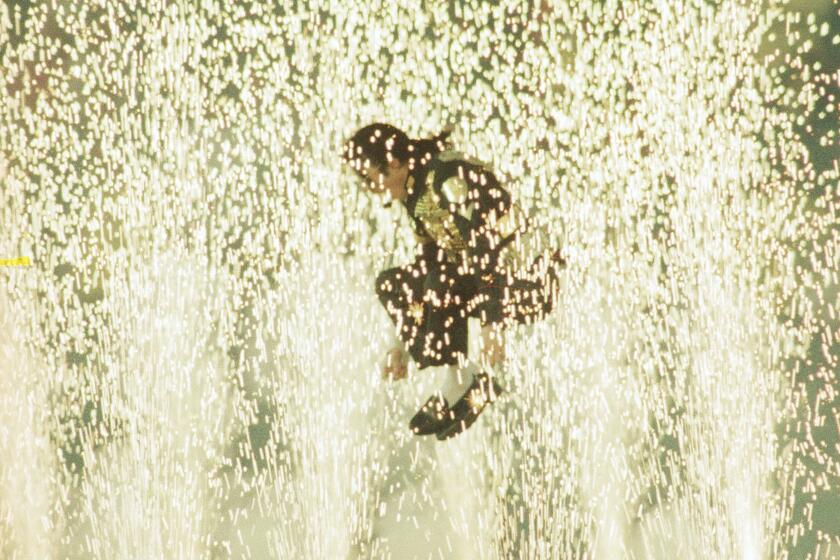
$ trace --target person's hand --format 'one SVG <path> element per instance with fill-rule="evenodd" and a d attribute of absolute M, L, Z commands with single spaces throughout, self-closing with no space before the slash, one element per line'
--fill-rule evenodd
<path fill-rule="evenodd" d="M 382 369 L 382 378 L 388 380 L 400 380 L 406 378 L 408 371 L 408 359 L 407 354 L 401 347 L 395 347 L 387 352 Z"/>
<path fill-rule="evenodd" d="M 482 327 L 482 350 L 481 355 L 484 362 L 491 366 L 497 365 L 505 359 L 505 347 L 502 329 L 489 325 Z"/>

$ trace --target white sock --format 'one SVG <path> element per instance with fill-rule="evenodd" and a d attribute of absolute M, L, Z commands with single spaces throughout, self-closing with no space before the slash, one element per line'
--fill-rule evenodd
<path fill-rule="evenodd" d="M 445 375 L 445 379 L 443 384 L 439 391 L 449 404 L 451 406 L 455 404 L 466 392 L 472 383 L 475 375 L 479 373 L 479 368 L 474 362 L 466 361 L 461 367 L 454 365 L 448 367 Z"/>

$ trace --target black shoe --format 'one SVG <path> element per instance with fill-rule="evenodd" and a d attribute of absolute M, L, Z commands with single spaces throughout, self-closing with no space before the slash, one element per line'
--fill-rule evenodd
<path fill-rule="evenodd" d="M 437 434 L 437 439 L 442 441 L 458 435 L 466 430 L 473 424 L 484 409 L 498 398 L 503 391 L 502 387 L 492 378 L 484 372 L 475 377 L 470 387 L 463 396 L 449 409 L 452 416 L 449 425 L 442 428 Z"/>
<path fill-rule="evenodd" d="M 446 399 L 436 394 L 429 398 L 426 402 L 410 421 L 409 426 L 412 432 L 417 435 L 429 435 L 434 434 L 447 427 L 452 423 L 452 416 Z"/>

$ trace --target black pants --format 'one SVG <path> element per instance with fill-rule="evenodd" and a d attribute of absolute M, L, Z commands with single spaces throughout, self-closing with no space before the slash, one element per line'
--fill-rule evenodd
<path fill-rule="evenodd" d="M 409 265 L 387 269 L 379 274 L 376 280 L 376 293 L 398 330 L 398 334 L 420 369 L 430 366 L 457 364 L 459 354 L 466 356 L 468 352 L 467 322 L 470 317 L 480 317 L 482 324 L 508 323 L 527 323 L 538 319 L 552 310 L 554 304 L 552 295 L 558 271 L 555 265 L 544 266 L 538 258 L 527 271 L 517 274 L 494 265 L 489 272 L 479 275 L 460 275 L 457 271 L 458 266 L 447 260 L 434 243 L 423 246 L 423 252 Z"/>

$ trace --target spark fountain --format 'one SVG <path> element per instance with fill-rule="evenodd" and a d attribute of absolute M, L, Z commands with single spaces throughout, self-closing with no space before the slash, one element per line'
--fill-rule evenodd
<path fill-rule="evenodd" d="M 4 93 L 0 116 L 0 259 L 30 258 L 29 266 L 0 266 L 0 555 L 4 558 L 314 558 L 831 558 L 839 555 L 840 402 L 836 375 L 840 367 L 838 121 L 840 24 L 836 2 L 727 2 L 407 2 L 359 3 L 57 0 L 0 4 L 0 47 Z M 506 332 L 505 394 L 467 433 L 445 442 L 414 437 L 407 421 L 439 381 L 412 368 L 408 381 L 387 383 L 379 375 L 390 324 L 373 291 L 373 279 L 385 266 L 407 262 L 415 250 L 405 214 L 361 192 L 338 158 L 341 144 L 356 128 L 373 121 L 393 122 L 419 138 L 453 125 L 455 147 L 488 163 L 535 223 L 527 251 L 563 246 L 568 263 L 552 316 Z"/>

